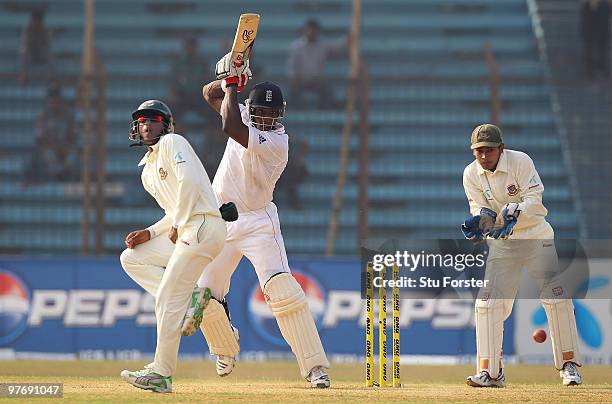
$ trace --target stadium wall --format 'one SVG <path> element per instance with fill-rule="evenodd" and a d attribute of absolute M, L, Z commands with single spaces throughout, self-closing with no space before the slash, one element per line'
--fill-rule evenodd
<path fill-rule="evenodd" d="M 154 299 L 131 280 L 121 268 L 118 257 L 90 258 L 68 257 L 0 257 L 0 358 L 31 358 L 136 359 L 152 355 L 155 347 Z M 296 258 L 291 260 L 293 273 L 305 290 L 324 345 L 333 361 L 362 361 L 364 349 L 364 301 L 360 296 L 359 259 Z M 475 352 L 473 301 L 464 299 L 421 300 L 403 299 L 401 305 L 401 351 L 404 359 L 428 362 L 472 362 Z M 228 297 L 233 323 L 240 329 L 242 358 L 253 360 L 290 357 L 290 352 L 266 306 L 254 271 L 248 261 L 243 260 L 233 275 L 231 291 Z M 598 299 L 576 303 L 582 351 L 588 355 L 587 362 L 612 363 L 612 318 L 610 300 Z M 536 345 L 531 339 L 532 329 L 547 327 L 532 320 L 538 318 L 538 301 L 519 300 L 505 326 L 504 354 L 509 357 L 541 362 L 550 362 L 550 343 Z M 208 358 L 204 338 L 199 334 L 181 341 L 181 355 L 185 358 Z M 607 296 L 611 296 L 610 261 L 599 266 L 599 278 L 606 278 Z"/>

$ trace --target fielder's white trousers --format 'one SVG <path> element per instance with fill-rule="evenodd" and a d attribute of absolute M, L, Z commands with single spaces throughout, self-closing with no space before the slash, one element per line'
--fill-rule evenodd
<path fill-rule="evenodd" d="M 148 292 L 155 297 L 155 311 L 157 323 L 157 343 L 154 362 L 149 366 L 157 373 L 164 376 L 169 376 L 175 373 L 180 339 L 180 328 L 195 284 L 201 274 L 212 260 L 221 252 L 226 236 L 226 225 L 223 219 L 213 216 L 195 215 L 181 228 L 175 246 L 164 233 L 132 249 L 124 250 L 120 258 L 122 266 L 128 275 Z"/>
<path fill-rule="evenodd" d="M 276 206 L 271 202 L 266 208 L 260 210 L 240 213 L 237 221 L 227 223 L 227 239 L 222 251 L 209 265 L 202 274 L 198 282 L 198 286 L 210 288 L 213 296 L 221 301 L 229 291 L 231 278 L 242 256 L 246 256 L 254 267 L 262 290 L 267 281 L 275 274 L 283 272 L 290 272 Z"/>
<path fill-rule="evenodd" d="M 521 239 L 499 240 L 488 239 L 489 252 L 484 279 L 488 281 L 488 286 L 481 289 L 475 303 L 476 315 L 477 349 L 477 371 L 488 370 L 492 377 L 497 377 L 503 337 L 503 322 L 510 316 L 524 267 L 529 271 L 530 276 L 537 286 L 543 303 L 549 301 L 554 297 L 553 293 L 557 290 L 559 269 L 558 258 L 554 242 L 554 231 L 547 221 L 518 233 Z M 575 322 L 561 325 L 564 333 L 575 333 Z M 564 289 L 559 289 L 564 295 L 557 298 L 567 300 L 571 311 L 573 306 Z M 557 318 L 548 318 L 551 326 L 556 327 Z M 553 348 L 557 357 L 560 350 Z M 555 358 L 558 363 L 560 358 Z"/>

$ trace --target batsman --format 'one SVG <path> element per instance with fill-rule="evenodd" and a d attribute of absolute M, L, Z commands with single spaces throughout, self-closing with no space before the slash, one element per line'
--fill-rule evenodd
<path fill-rule="evenodd" d="M 485 280 L 489 280 L 488 286 L 480 290 L 476 302 L 477 374 L 467 378 L 466 384 L 473 387 L 505 387 L 505 378 L 502 362 L 503 323 L 511 314 L 523 268 L 527 268 L 532 278 L 537 282 L 540 292 L 540 299 L 547 315 L 552 342 L 554 363 L 565 386 L 582 384 L 582 378 L 577 368 L 580 364 L 577 340 L 577 330 L 573 303 L 568 291 L 559 281 L 559 268 L 553 229 L 546 219 L 548 212 L 542 202 L 544 187 L 532 160 L 526 153 L 504 148 L 501 130 L 493 124 L 484 124 L 476 127 L 471 136 L 471 149 L 475 160 L 464 169 L 463 183 L 472 216 L 461 227 L 464 236 L 475 242 L 487 241 L 489 252 L 486 264 Z"/>
<path fill-rule="evenodd" d="M 189 309 L 183 323 L 183 335 L 192 335 L 200 326 L 212 354 L 217 356 L 217 374 L 223 377 L 233 372 L 239 350 L 239 332 L 231 323 L 225 297 L 229 290 L 232 276 L 243 255 L 253 264 L 268 307 L 277 321 L 280 331 L 295 355 L 301 375 L 315 388 L 329 388 L 331 382 L 327 370 L 329 364 L 303 290 L 291 273 L 286 253 L 276 205 L 272 201 L 276 183 L 287 165 L 289 138 L 281 121 L 285 114 L 285 102 L 281 88 L 272 82 L 262 82 L 252 88 L 244 105 L 238 102 L 238 92 L 242 91 L 251 76 L 249 59 L 244 58 L 234 62 L 233 52 L 228 52 L 216 65 L 216 79 L 203 87 L 203 97 L 212 109 L 221 116 L 222 130 L 227 136 L 226 148 L 212 185 L 218 201 L 234 200 L 240 217 L 228 226 L 226 244 L 217 258 L 207 267 L 206 274 L 199 279 L 197 289 L 210 288 L 213 296 L 202 315 L 194 315 L 196 311 Z M 239 26 L 238 32 L 244 32 Z"/>

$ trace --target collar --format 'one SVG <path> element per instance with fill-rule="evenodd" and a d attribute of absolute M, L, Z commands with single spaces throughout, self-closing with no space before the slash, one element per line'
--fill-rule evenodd
<path fill-rule="evenodd" d="M 153 159 L 157 151 L 157 147 L 159 144 L 159 142 L 152 146 L 148 146 L 146 147 L 151 147 L 152 150 L 148 150 L 138 164 L 139 167 L 146 164 L 148 161 Z"/>
<path fill-rule="evenodd" d="M 501 155 L 498 162 L 497 166 L 495 170 L 492 174 L 494 174 L 498 172 L 508 172 L 508 162 L 506 150 L 504 150 Z M 479 175 L 483 175 L 489 170 L 485 170 L 477 161 L 476 163 Z"/>

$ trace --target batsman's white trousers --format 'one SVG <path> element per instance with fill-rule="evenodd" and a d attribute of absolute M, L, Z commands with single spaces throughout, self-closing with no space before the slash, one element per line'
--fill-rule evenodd
<path fill-rule="evenodd" d="M 485 280 L 489 281 L 488 286 L 481 289 L 475 305 L 476 315 L 477 355 L 477 372 L 486 371 L 493 377 L 497 377 L 499 371 L 503 337 L 503 323 L 511 313 L 521 277 L 523 268 L 527 268 L 531 277 L 537 284 L 542 302 L 546 310 L 550 327 L 554 358 L 556 367 L 560 369 L 566 361 L 579 363 L 576 337 L 577 333 L 572 301 L 567 291 L 563 289 L 554 275 L 559 274 L 558 258 L 554 242 L 554 233 L 549 223 L 545 222 L 530 229 L 526 229 L 519 234 L 520 239 L 502 240 L 487 240 L 489 251 L 486 265 Z"/>
<path fill-rule="evenodd" d="M 157 323 L 157 344 L 154 362 L 149 366 L 157 373 L 164 376 L 169 376 L 175 373 L 180 339 L 180 328 L 196 281 L 208 265 L 222 250 L 226 236 L 226 225 L 223 219 L 213 216 L 195 215 L 181 228 L 175 245 L 169 239 L 166 234 L 162 234 L 132 249 L 125 249 L 120 258 L 122 266 L 128 275 L 148 292 L 155 297 L 155 311 Z"/>
<path fill-rule="evenodd" d="M 257 211 L 241 212 L 237 221 L 227 223 L 227 239 L 222 251 L 210 264 L 199 279 L 198 286 L 210 288 L 213 296 L 221 301 L 229 291 L 231 278 L 243 255 L 253 264 L 262 290 L 266 283 L 273 275 L 283 272 L 290 272 L 276 206 L 271 202 L 266 208 Z"/>
<path fill-rule="evenodd" d="M 301 375 L 306 378 L 312 369 L 318 365 L 328 369 L 329 365 L 303 291 L 295 279 L 290 275 L 290 271 L 280 228 L 280 222 L 275 204 L 271 203 L 266 208 L 256 211 L 240 213 L 237 221 L 228 223 L 228 237 L 222 252 L 210 263 L 198 282 L 198 286 L 210 288 L 214 297 L 221 300 L 229 291 L 231 277 L 243 255 L 247 257 L 254 267 L 257 274 L 260 286 L 266 297 L 266 301 L 277 321 L 282 334 L 296 356 Z M 213 341 L 207 338 L 211 354 L 223 354 L 215 351 L 215 346 L 231 346 L 235 341 Z M 206 337 L 206 328 L 211 326 L 205 317 L 201 327 Z M 226 321 L 225 325 L 215 324 L 229 330 L 229 319 L 219 319 Z"/>

